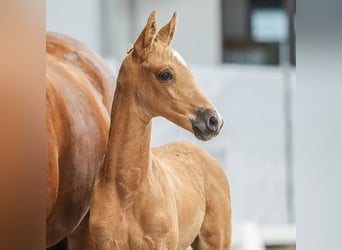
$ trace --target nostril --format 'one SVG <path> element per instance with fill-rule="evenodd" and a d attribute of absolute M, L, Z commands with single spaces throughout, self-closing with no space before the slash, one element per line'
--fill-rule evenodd
<path fill-rule="evenodd" d="M 218 121 L 216 117 L 212 116 L 211 116 L 208 121 L 208 125 L 209 129 L 211 129 L 213 131 L 217 130 L 218 126 Z"/>

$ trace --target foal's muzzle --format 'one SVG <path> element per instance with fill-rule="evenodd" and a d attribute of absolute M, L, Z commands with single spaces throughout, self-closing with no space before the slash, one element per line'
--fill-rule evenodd
<path fill-rule="evenodd" d="M 200 108 L 197 112 L 194 120 L 192 120 L 192 127 L 194 134 L 198 139 L 203 140 L 205 141 L 210 139 L 219 134 L 220 131 L 223 125 L 223 120 L 218 114 L 215 110 L 209 109 Z"/>

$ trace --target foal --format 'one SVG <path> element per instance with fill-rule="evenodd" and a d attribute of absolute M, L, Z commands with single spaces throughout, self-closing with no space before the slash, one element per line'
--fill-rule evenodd
<path fill-rule="evenodd" d="M 162 116 L 194 134 L 198 139 L 208 140 L 219 133 L 224 122 L 213 106 L 200 92 L 188 67 L 179 54 L 169 46 L 174 35 L 177 16 L 175 12 L 170 22 L 157 33 L 155 11 L 150 14 L 146 25 L 129 53 L 123 62 L 118 76 L 111 117 L 110 135 L 104 163 L 95 180 L 90 211 L 90 229 L 98 249 L 185 249 L 190 245 L 195 249 L 229 249 L 231 236 L 231 215 L 229 187 L 223 170 L 215 159 L 198 147 L 190 143 L 176 142 L 150 150 L 151 121 L 154 116 Z"/>

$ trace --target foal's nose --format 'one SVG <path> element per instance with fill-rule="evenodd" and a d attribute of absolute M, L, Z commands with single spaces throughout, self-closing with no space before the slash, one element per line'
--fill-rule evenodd
<path fill-rule="evenodd" d="M 196 137 L 202 140 L 208 140 L 217 135 L 220 131 L 223 125 L 223 120 L 216 110 L 204 108 L 200 108 L 197 112 L 196 114 L 196 118 L 192 121 L 192 126 L 194 133 Z"/>
<path fill-rule="evenodd" d="M 217 116 L 210 116 L 208 120 L 207 121 L 207 125 L 208 129 L 212 132 L 215 132 L 218 128 L 218 123 L 219 123 L 217 118 L 215 117 Z"/>

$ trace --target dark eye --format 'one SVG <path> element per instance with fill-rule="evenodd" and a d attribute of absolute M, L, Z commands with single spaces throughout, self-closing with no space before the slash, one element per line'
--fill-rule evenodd
<path fill-rule="evenodd" d="M 169 81 L 173 79 L 173 77 L 172 73 L 168 70 L 166 70 L 162 71 L 160 74 L 159 72 L 158 78 L 162 81 Z"/>

